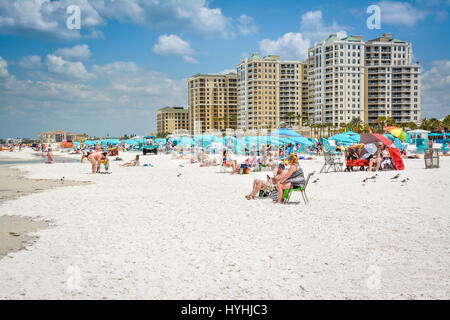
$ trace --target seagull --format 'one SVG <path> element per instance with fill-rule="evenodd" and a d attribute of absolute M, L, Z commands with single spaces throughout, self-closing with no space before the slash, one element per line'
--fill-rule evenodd
<path fill-rule="evenodd" d="M 317 183 L 319 180 L 319 178 L 318 178 L 311 183 Z"/>
<path fill-rule="evenodd" d="M 184 167 L 184 165 L 180 164 L 179 165 L 180 167 Z"/>
<path fill-rule="evenodd" d="M 65 177 L 64 176 L 59 180 L 63 181 Z"/>
<path fill-rule="evenodd" d="M 396 175 L 390 179 L 393 180 L 398 179 L 400 176 L 400 174 L 398 174 Z"/>
<path fill-rule="evenodd" d="M 178 178 L 181 177 L 182 173 L 179 173 L 177 176 Z"/>
<path fill-rule="evenodd" d="M 402 179 L 401 183 L 405 183 L 410 180 L 408 179 L 410 178 L 407 178 L 403 180 Z"/>
<path fill-rule="evenodd" d="M 373 176 L 366 179 L 371 179 L 375 180 L 378 175 L 376 174 Z"/>
<path fill-rule="evenodd" d="M 369 178 L 366 178 L 361 182 L 366 183 Z"/>

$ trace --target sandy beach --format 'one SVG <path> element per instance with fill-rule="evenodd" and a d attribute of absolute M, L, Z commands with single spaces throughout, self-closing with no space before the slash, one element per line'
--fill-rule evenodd
<path fill-rule="evenodd" d="M 111 161 L 110 175 L 91 175 L 89 163 L 22 164 L 13 167 L 22 171 L 27 178 L 79 181 L 94 183 L 49 189 L 7 200 L 0 204 L 0 218 L 7 216 L 21 216 L 42 221 L 52 221 L 52 227 L 37 230 L 38 240 L 26 250 L 8 253 L 0 262 L 0 299 L 370 299 L 448 299 L 450 295 L 450 198 L 448 192 L 450 185 L 450 157 L 442 157 L 440 169 L 424 169 L 424 160 L 405 160 L 406 170 L 400 172 L 402 178 L 410 178 L 406 183 L 390 180 L 397 172 L 380 172 L 375 180 L 363 184 L 362 180 L 374 173 L 362 172 L 317 174 L 318 181 L 308 186 L 309 205 L 304 205 L 299 194 L 294 194 L 291 204 L 275 205 L 269 200 L 245 200 L 244 195 L 250 192 L 253 179 L 265 177 L 266 172 L 235 176 L 219 172 L 219 167 L 201 168 L 184 160 L 172 160 L 165 155 L 141 157 L 141 163 L 152 163 L 153 167 L 120 167 L 118 162 Z M 323 157 L 300 163 L 305 172 L 321 171 Z M 7 157 L 33 159 L 30 151 L 0 153 L 0 159 Z M 125 160 L 134 159 L 134 152 L 119 155 Z"/>
<path fill-rule="evenodd" d="M 48 189 L 58 187 L 84 184 L 76 181 L 40 179 L 26 179 L 23 172 L 18 169 L 10 168 L 13 163 L 22 162 L 26 162 L 29 157 L 29 153 L 23 158 L 15 158 L 11 158 L 11 154 L 0 157 L 0 205 L 6 201 L 16 199 L 29 194 L 41 192 Z M 2 215 L 0 218 L 0 259 L 9 253 L 25 249 L 34 243 L 37 238 L 35 232 L 50 226 L 51 222 L 36 218 L 27 217 L 22 215 L 18 216 Z M 39 162 L 44 162 L 40 158 Z M 11 164 L 3 164 L 3 162 L 7 163 Z M 35 159 L 30 161 L 37 161 Z"/>

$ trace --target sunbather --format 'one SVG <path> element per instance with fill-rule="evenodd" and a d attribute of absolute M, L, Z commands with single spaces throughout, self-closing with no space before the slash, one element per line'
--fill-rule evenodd
<path fill-rule="evenodd" d="M 278 194 L 278 198 L 276 203 L 282 203 L 283 194 L 285 189 L 289 189 L 293 187 L 297 187 L 305 183 L 305 179 L 303 171 L 299 164 L 298 157 L 294 154 L 290 154 L 287 158 L 288 162 L 290 166 L 289 170 L 283 175 L 277 183 L 276 187 Z"/>
<path fill-rule="evenodd" d="M 244 196 L 247 200 L 254 199 L 256 195 L 261 191 L 259 190 L 269 191 L 273 189 L 276 184 L 281 178 L 285 173 L 284 168 L 285 170 L 285 166 L 283 164 L 279 164 L 278 169 L 276 173 L 272 179 L 268 174 L 267 177 L 267 181 L 264 181 L 259 179 L 255 179 L 253 183 L 253 187 L 252 192 L 248 195 Z"/>
<path fill-rule="evenodd" d="M 128 167 L 136 166 L 139 166 L 140 164 L 139 155 L 136 155 L 135 159 L 131 161 L 124 164 L 119 165 L 121 166 Z"/>
<path fill-rule="evenodd" d="M 258 162 L 258 159 L 254 153 L 255 152 L 251 152 L 250 155 L 250 157 L 245 160 L 244 163 L 238 164 L 235 163 L 237 162 L 233 162 L 233 170 L 231 174 L 239 174 L 241 169 L 241 168 L 245 167 L 246 168 L 251 168 L 255 166 Z"/>

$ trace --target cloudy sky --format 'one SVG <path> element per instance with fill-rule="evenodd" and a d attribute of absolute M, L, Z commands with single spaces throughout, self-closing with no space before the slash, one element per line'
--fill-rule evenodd
<path fill-rule="evenodd" d="M 42 131 L 60 129 L 100 136 L 104 135 L 145 134 L 156 129 L 156 109 L 165 106 L 187 106 L 187 77 L 197 73 L 219 73 L 233 70 L 240 60 L 254 52 L 262 54 L 279 54 L 283 58 L 304 59 L 309 46 L 333 33 L 344 35 L 362 35 L 367 40 L 388 32 L 400 39 L 413 42 L 414 58 L 422 63 L 422 113 L 424 117 L 443 117 L 450 113 L 449 0 L 383 1 L 379 2 L 339 0 L 328 1 L 200 0 L 63 0 L 59 1 L 39 0 L 0 0 L 0 137 L 36 137 Z M 366 27 L 367 7 L 377 3 L 381 9 L 381 30 L 370 30 Z M 69 29 L 67 8 L 72 5 L 79 6 L 81 14 L 80 29 Z"/>

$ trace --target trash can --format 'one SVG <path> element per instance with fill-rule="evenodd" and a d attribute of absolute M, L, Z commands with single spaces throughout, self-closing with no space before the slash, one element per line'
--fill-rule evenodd
<path fill-rule="evenodd" d="M 439 149 L 427 148 L 429 149 L 425 149 L 424 154 L 425 168 L 439 168 Z"/>

